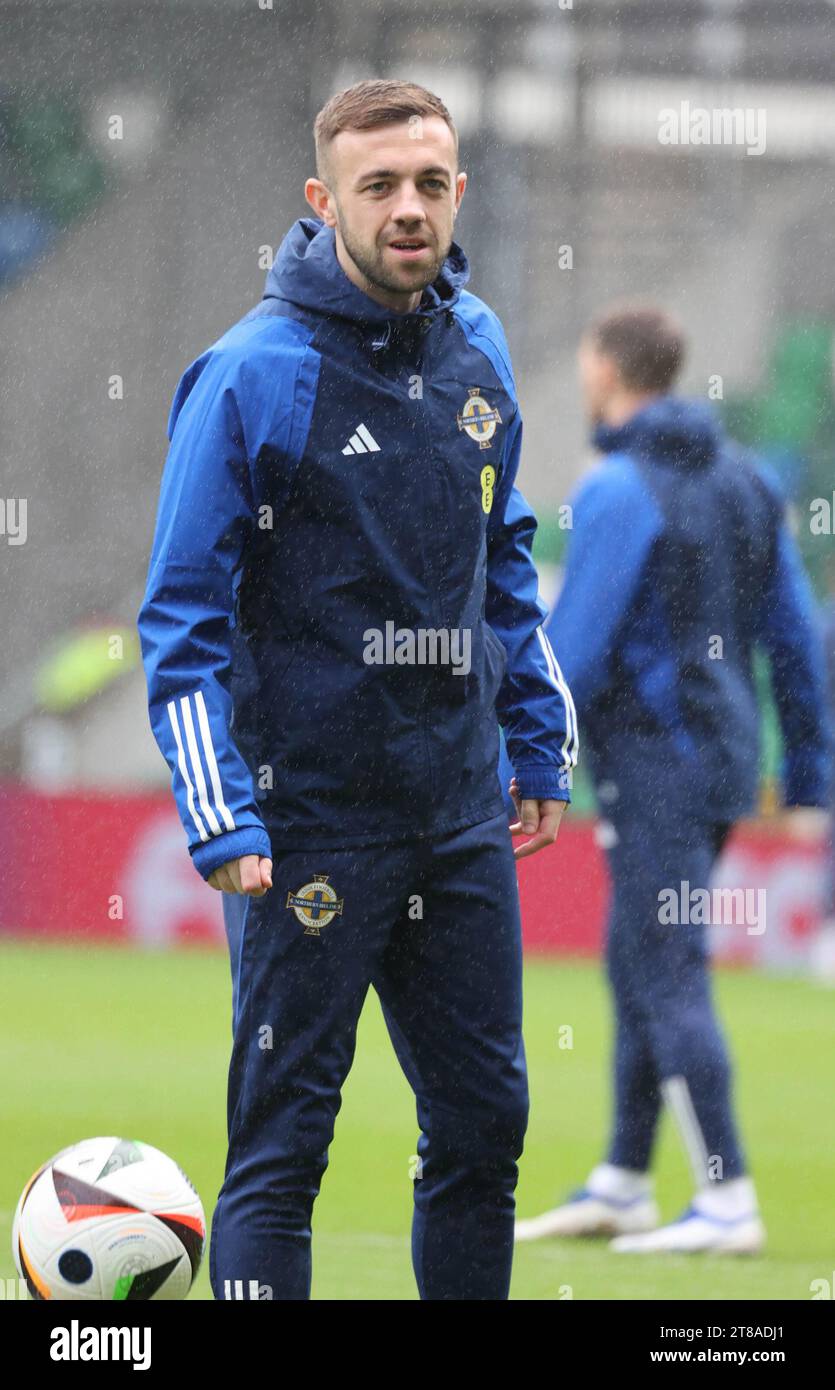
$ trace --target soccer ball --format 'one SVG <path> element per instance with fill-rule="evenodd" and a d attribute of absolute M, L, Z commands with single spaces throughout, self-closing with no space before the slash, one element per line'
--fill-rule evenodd
<path fill-rule="evenodd" d="M 15 1214 L 12 1233 L 13 1254 L 19 1274 L 35 1300 L 178 1300 L 186 1297 L 199 1267 L 205 1241 L 205 1218 L 199 1195 L 177 1164 L 158 1149 L 142 1142 L 101 1136 L 66 1147 L 38 1169 L 24 1187 Z"/>

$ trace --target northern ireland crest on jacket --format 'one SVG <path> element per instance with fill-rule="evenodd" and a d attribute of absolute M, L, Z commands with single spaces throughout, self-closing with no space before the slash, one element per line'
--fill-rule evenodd
<path fill-rule="evenodd" d="M 456 417 L 459 430 L 463 429 L 469 437 L 477 442 L 480 449 L 486 449 L 491 447 L 497 424 L 502 423 L 499 410 L 491 406 L 481 393 L 479 387 L 470 388 L 468 398 L 461 413 Z"/>

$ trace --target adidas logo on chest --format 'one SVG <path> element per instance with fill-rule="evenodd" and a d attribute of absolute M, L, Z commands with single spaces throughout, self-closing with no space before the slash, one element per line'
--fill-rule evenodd
<path fill-rule="evenodd" d="M 380 446 L 364 423 L 360 423 L 342 450 L 343 455 L 361 454 L 380 451 Z"/>

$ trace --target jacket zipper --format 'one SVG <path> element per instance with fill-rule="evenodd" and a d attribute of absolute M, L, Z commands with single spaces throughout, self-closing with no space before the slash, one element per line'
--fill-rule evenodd
<path fill-rule="evenodd" d="M 415 403 L 420 414 L 421 425 L 425 444 L 431 496 L 435 504 L 428 515 L 424 512 L 427 525 L 425 535 L 431 537 L 433 517 L 439 514 L 440 500 L 437 490 L 432 445 L 423 390 Z M 424 684 L 422 699 L 422 716 L 421 721 L 426 763 L 429 774 L 429 803 L 433 805 L 437 794 L 437 781 L 435 765 L 432 757 L 429 727 L 430 719 L 430 698 L 431 688 L 428 679 Z M 444 616 L 441 610 L 442 596 L 441 571 L 436 571 L 430 544 L 424 551 L 428 593 L 434 597 L 437 591 L 437 602 L 432 605 L 437 608 L 438 617 L 432 612 L 433 626 L 444 627 Z M 423 378 L 424 348 L 422 340 L 415 364 L 417 374 Z"/>

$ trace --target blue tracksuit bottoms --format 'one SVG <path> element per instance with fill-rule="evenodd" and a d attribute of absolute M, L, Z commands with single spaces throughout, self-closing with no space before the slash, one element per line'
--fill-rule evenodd
<path fill-rule="evenodd" d="M 528 1090 L 522 1034 L 521 937 L 515 862 L 506 814 L 465 829 L 391 845 L 281 851 L 276 836 L 272 890 L 263 898 L 223 895 L 233 981 L 233 1044 L 228 1083 L 228 1158 L 212 1226 L 209 1274 L 216 1299 L 307 1299 L 311 1284 L 311 1215 L 328 1156 L 343 1083 L 353 1062 L 357 1024 L 370 984 L 378 994 L 396 1055 L 417 1099 L 419 1161 L 413 1184 L 412 1258 L 421 1299 L 507 1299 L 511 1271 L 517 1166 L 527 1122 Z"/>
<path fill-rule="evenodd" d="M 730 1061 L 712 999 L 705 923 L 661 921 L 659 894 L 708 888 L 713 865 L 731 827 L 650 800 L 607 815 L 617 838 L 607 850 L 612 888 L 605 949 L 606 965 L 615 1005 L 614 1118 L 608 1162 L 639 1171 L 648 1168 L 660 1109 L 665 1098 L 680 1129 L 698 1185 L 741 1176 L 746 1170 L 732 1114 Z"/>

